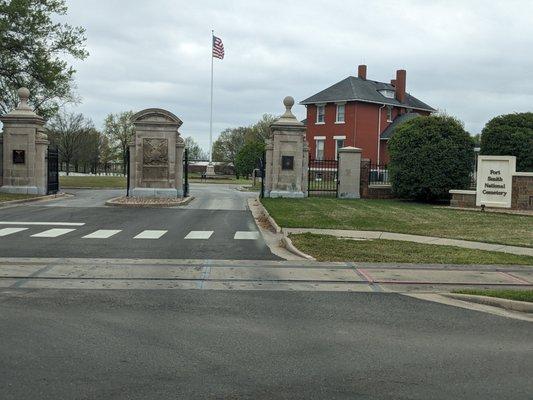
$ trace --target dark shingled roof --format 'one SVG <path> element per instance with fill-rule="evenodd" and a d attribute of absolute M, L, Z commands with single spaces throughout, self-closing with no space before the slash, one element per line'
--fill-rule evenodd
<path fill-rule="evenodd" d="M 381 133 L 380 138 L 383 139 L 387 140 L 391 138 L 398 126 L 405 122 L 406 122 L 419 116 L 421 115 L 417 113 L 407 113 L 397 116 L 391 124 Z"/>
<path fill-rule="evenodd" d="M 415 109 L 431 111 L 432 112 L 437 110 L 407 93 L 405 102 L 402 103 L 394 98 L 387 98 L 378 91 L 385 89 L 394 91 L 396 89 L 391 84 L 369 80 L 362 79 L 357 77 L 350 76 L 326 89 L 300 102 L 303 105 L 321 103 L 345 101 L 357 101 L 378 103 Z"/>

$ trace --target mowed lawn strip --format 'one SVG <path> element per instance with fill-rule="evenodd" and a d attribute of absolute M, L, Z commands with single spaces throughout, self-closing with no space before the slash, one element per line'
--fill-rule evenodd
<path fill-rule="evenodd" d="M 126 178 L 123 176 L 60 176 L 59 180 L 61 188 L 77 187 L 98 188 L 126 188 Z"/>
<path fill-rule="evenodd" d="M 281 199 L 266 198 L 261 200 L 268 211 L 280 226 L 290 228 L 320 228 L 382 231 L 467 240 L 529 247 L 533 247 L 533 216 L 516 215 L 497 213 L 454 210 L 432 205 L 394 200 L 341 200 L 329 198 Z"/>
<path fill-rule="evenodd" d="M 314 257 L 320 261 L 345 261 L 387 263 L 440 263 L 453 264 L 498 264 L 533 265 L 533 257 L 463 248 L 452 246 L 433 245 L 391 240 L 376 239 L 372 240 L 360 240 L 340 239 L 335 236 L 306 233 L 304 234 L 291 234 L 290 238 L 295 246 L 300 250 Z"/>
<path fill-rule="evenodd" d="M 466 289 L 452 291 L 455 293 L 475 295 L 494 297 L 512 300 L 522 301 L 529 302 L 533 302 L 533 290 L 488 290 Z"/>
<path fill-rule="evenodd" d="M 0 193 L 0 202 L 4 202 L 8 201 L 26 199 L 31 198 L 36 196 L 34 195 L 22 194 L 4 193 Z"/>

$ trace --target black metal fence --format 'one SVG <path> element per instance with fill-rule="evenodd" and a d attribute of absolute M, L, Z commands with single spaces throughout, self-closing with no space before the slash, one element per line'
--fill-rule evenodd
<path fill-rule="evenodd" d="M 308 190 L 308 196 L 326 196 L 337 197 L 338 191 L 338 160 L 318 160 L 309 158 Z"/>
<path fill-rule="evenodd" d="M 389 185 L 390 183 L 389 176 L 389 172 L 386 164 L 370 164 L 369 175 L 369 184 L 378 185 Z"/>
<path fill-rule="evenodd" d="M 184 151 L 183 162 L 183 197 L 187 197 L 189 194 L 189 183 L 188 178 L 189 170 L 188 172 L 189 166 L 188 151 L 187 147 Z"/>

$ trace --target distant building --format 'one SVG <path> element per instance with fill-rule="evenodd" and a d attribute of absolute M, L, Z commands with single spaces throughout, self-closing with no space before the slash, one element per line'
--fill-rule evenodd
<path fill-rule="evenodd" d="M 304 121 L 307 126 L 307 139 L 309 143 L 311 157 L 318 159 L 337 159 L 337 148 L 348 146 L 362 147 L 363 158 L 369 158 L 373 164 L 386 164 L 389 160 L 387 149 L 387 143 L 398 125 L 419 115 L 428 115 L 437 110 L 406 92 L 406 70 L 396 70 L 396 78 L 389 83 L 379 82 L 367 79 L 367 65 L 359 65 L 357 77 L 350 76 L 328 88 L 304 100 L 299 103 L 307 107 L 307 117 Z"/>

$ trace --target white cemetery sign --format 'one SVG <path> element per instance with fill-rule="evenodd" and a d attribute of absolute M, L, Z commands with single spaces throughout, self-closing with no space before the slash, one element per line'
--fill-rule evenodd
<path fill-rule="evenodd" d="M 488 156 L 480 155 L 478 158 L 476 206 L 480 206 L 508 208 L 511 208 L 512 181 L 512 177 L 516 169 L 516 156 Z"/>

